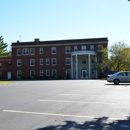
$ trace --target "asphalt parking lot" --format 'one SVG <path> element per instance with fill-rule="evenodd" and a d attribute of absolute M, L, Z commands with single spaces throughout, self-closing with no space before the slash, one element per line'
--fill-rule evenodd
<path fill-rule="evenodd" d="M 125 84 L 115 85 L 104 80 L 53 80 L 51 81 L 12 81 L 11 84 L 0 85 L 0 129 L 3 130 L 130 130 L 130 84 Z"/>

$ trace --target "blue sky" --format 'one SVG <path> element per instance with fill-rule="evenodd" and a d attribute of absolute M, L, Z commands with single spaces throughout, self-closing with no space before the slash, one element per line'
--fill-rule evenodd
<path fill-rule="evenodd" d="M 108 37 L 109 41 L 109 46 L 115 42 L 123 41 L 130 46 L 130 2 L 127 0 L 0 0 L 1 5 L 0 12 L 1 19 L 0 20 L 0 33 L 3 37 L 5 42 L 11 45 L 12 42 L 16 42 L 18 39 L 22 42 L 28 41 L 32 41 L 36 38 L 38 38 L 42 41 L 47 40 L 55 40 L 70 39 L 93 38 L 104 37 Z"/>

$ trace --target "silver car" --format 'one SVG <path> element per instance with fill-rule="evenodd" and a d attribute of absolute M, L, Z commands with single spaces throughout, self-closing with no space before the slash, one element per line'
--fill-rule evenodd
<path fill-rule="evenodd" d="M 120 72 L 115 73 L 112 75 L 108 75 L 107 77 L 107 81 L 110 82 L 114 82 L 115 85 L 118 85 L 120 83 L 130 83 L 130 71 L 122 71 Z"/>

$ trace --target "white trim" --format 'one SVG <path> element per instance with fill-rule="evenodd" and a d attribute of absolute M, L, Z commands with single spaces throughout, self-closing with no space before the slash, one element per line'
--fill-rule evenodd
<path fill-rule="evenodd" d="M 68 65 L 72 64 L 70 62 L 71 62 L 70 60 L 72 59 L 69 58 L 64 59 L 66 60 L 66 65 Z M 69 60 L 70 61 L 69 64 L 67 64 L 67 60 Z"/>
<path fill-rule="evenodd" d="M 44 71 L 42 70 L 40 70 L 40 76 L 45 76 L 44 75 Z M 43 75 L 41 75 L 41 74 L 42 74 Z"/>
<path fill-rule="evenodd" d="M 47 69 L 46 72 L 46 76 L 51 76 L 50 75 L 50 70 Z M 47 75 L 47 70 L 49 74 Z"/>
<path fill-rule="evenodd" d="M 51 65 L 50 64 L 50 59 L 48 58 L 46 58 L 46 65 Z M 48 60 L 48 61 L 47 62 L 47 60 Z M 48 63 L 49 64 L 47 64 L 47 63 Z"/>
<path fill-rule="evenodd" d="M 52 75 L 53 77 L 53 72 L 55 71 L 55 76 L 54 77 L 57 77 L 57 71 L 58 70 L 54 69 L 53 68 L 51 76 Z"/>
<path fill-rule="evenodd" d="M 58 44 L 47 44 L 41 43 L 41 45 L 35 45 L 37 44 L 33 45 L 16 45 L 14 42 L 12 45 L 12 48 L 27 47 L 40 47 L 53 46 L 51 45 L 56 46 L 63 46 L 67 45 L 65 46 L 72 45 L 79 45 L 79 43 L 82 44 L 86 45 L 91 44 L 98 44 L 96 45 L 101 44 L 107 44 L 108 41 L 100 41 L 96 42 L 92 41 L 93 42 L 82 41 L 84 42 L 81 41 L 76 43 L 76 41 L 72 43 L 71 41 L 68 43 L 62 43 L 62 40 L 60 45 L 60 43 Z M 13 45 L 14 43 L 15 45 L 14 47 Z M 29 43 L 27 42 L 26 42 L 27 44 Z M 33 41 L 32 43 L 34 43 Z M 21 41 L 21 43 L 22 43 L 22 42 Z M 53 42 L 52 41 L 52 43 L 53 43 Z"/>
<path fill-rule="evenodd" d="M 43 47 L 40 47 L 39 50 L 39 54 L 43 54 Z M 41 52 L 41 50 L 42 50 L 42 51 Z"/>
<path fill-rule="evenodd" d="M 22 53 L 22 51 L 23 50 L 19 49 L 17 49 L 17 56 L 21 56 Z M 18 52 L 20 50 L 21 55 L 20 53 L 19 55 Z"/>
<path fill-rule="evenodd" d="M 17 74 L 17 78 L 20 78 L 22 77 L 22 71 L 21 70 L 17 70 Z M 18 72 L 20 72 L 21 76 L 19 77 L 18 75 L 19 73 Z"/>
<path fill-rule="evenodd" d="M 30 60 L 30 66 L 35 66 L 35 59 L 31 59 Z M 34 65 L 32 65 L 32 60 L 34 61 Z"/>
<path fill-rule="evenodd" d="M 51 47 L 51 54 L 57 54 L 56 53 L 56 47 Z M 55 52 L 53 53 L 53 48 Z"/>
<path fill-rule="evenodd" d="M 35 75 L 35 70 L 30 70 L 30 77 L 34 77 Z M 34 72 L 34 76 L 31 76 L 31 72 L 33 71 Z"/>
<path fill-rule="evenodd" d="M 22 60 L 21 59 L 17 59 L 17 66 L 19 67 L 22 66 Z M 19 63 L 21 64 L 19 65 L 18 66 Z M 19 62 L 19 61 L 20 61 L 21 62 Z"/>
<path fill-rule="evenodd" d="M 75 52 L 71 52 L 71 56 L 78 55 L 86 55 L 90 54 L 93 55 L 97 55 L 95 51 L 77 51 Z"/>
<path fill-rule="evenodd" d="M 56 58 L 52 58 L 51 60 L 51 64 L 52 66 L 56 66 L 57 64 L 57 59 Z M 55 64 L 52 63 L 55 62 Z M 54 60 L 54 61 L 53 62 L 53 60 Z"/>
<path fill-rule="evenodd" d="M 30 48 L 30 55 L 35 55 L 35 48 Z M 33 54 L 32 51 L 31 50 L 33 50 Z"/>
<path fill-rule="evenodd" d="M 44 63 L 43 63 L 43 58 L 40 58 L 39 61 L 40 63 L 38 64 L 43 65 Z M 41 61 L 42 61 L 42 62 Z M 41 64 L 42 63 L 42 64 Z"/>

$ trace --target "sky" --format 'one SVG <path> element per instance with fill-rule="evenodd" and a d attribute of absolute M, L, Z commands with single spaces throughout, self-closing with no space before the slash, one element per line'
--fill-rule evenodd
<path fill-rule="evenodd" d="M 113 43 L 121 41 L 125 42 L 130 47 L 130 2 L 127 0 L 0 0 L 0 36 L 3 36 L 5 43 L 9 44 L 10 49 L 11 47 L 11 43 L 18 40 L 22 42 L 34 41 L 35 38 L 39 38 L 41 41 L 56 40 L 74 39 L 91 38 L 98 38 L 107 37 L 109 41 L 107 46 L 111 46 Z"/>

